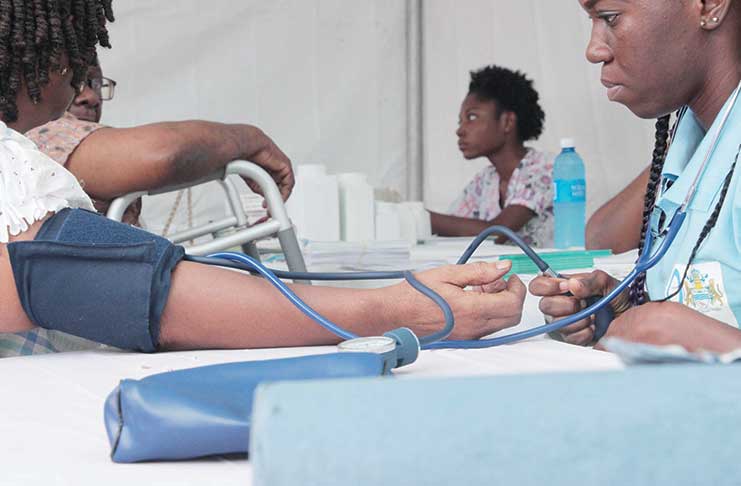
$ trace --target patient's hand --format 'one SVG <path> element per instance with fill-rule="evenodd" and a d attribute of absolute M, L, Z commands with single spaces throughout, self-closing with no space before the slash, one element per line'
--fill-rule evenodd
<path fill-rule="evenodd" d="M 567 279 L 563 279 L 541 276 L 532 280 L 529 285 L 530 292 L 534 295 L 543 297 L 539 304 L 540 310 L 546 315 L 557 319 L 571 315 L 586 307 L 585 299 L 594 296 L 603 296 L 610 292 L 619 282 L 609 275 L 602 271 L 595 271 L 590 273 L 572 275 Z M 594 329 L 593 318 L 590 317 L 565 327 L 559 331 L 566 342 L 574 344 L 585 345 L 591 344 L 594 338 Z M 628 299 L 627 291 L 618 299 Z M 567 292 L 571 292 L 572 296 L 566 296 Z"/>
<path fill-rule="evenodd" d="M 449 339 L 477 339 L 492 333 L 518 324 L 521 318 L 526 289 L 520 279 L 514 275 L 504 282 L 503 277 L 511 268 L 510 260 L 492 263 L 473 263 L 462 265 L 450 265 L 415 274 L 416 278 L 442 296 L 449 304 L 455 316 L 455 327 Z M 394 313 L 400 326 L 410 327 L 416 334 L 427 335 L 440 330 L 444 324 L 442 312 L 436 304 L 405 282 L 388 288 L 388 305 L 386 310 Z"/>
<path fill-rule="evenodd" d="M 249 146 L 247 152 L 247 159 L 263 168 L 269 173 L 276 183 L 284 201 L 287 200 L 291 193 L 295 183 L 295 179 L 292 166 L 291 161 L 273 141 L 273 140 L 258 128 L 251 126 L 247 126 L 250 129 L 247 142 Z M 254 192 L 263 195 L 258 185 L 250 179 L 245 179 L 248 185 Z"/>

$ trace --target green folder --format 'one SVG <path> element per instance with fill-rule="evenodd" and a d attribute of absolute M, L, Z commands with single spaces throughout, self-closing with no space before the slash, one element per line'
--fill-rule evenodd
<path fill-rule="evenodd" d="M 544 259 L 555 272 L 578 269 L 586 269 L 594 267 L 594 259 L 605 257 L 612 255 L 612 251 L 608 249 L 606 250 L 573 250 L 546 252 L 539 253 L 540 257 Z M 535 274 L 539 273 L 539 269 L 526 254 L 512 254 L 510 255 L 500 255 L 499 260 L 512 260 L 512 268 L 510 273 L 525 274 Z"/>

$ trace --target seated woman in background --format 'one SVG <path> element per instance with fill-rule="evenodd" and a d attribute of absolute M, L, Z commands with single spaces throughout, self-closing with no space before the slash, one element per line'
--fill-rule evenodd
<path fill-rule="evenodd" d="M 461 105 L 457 132 L 459 149 L 467 160 L 485 157 L 492 163 L 478 173 L 450 208 L 450 216 L 431 212 L 432 231 L 441 236 L 473 236 L 492 225 L 504 225 L 517 232 L 532 246 L 547 247 L 553 244 L 553 202 L 552 177 L 553 157 L 525 146 L 524 142 L 538 138 L 543 129 L 545 115 L 538 102 L 539 96 L 528 79 L 522 73 L 497 66 L 489 66 L 472 73 L 468 93 Z"/>

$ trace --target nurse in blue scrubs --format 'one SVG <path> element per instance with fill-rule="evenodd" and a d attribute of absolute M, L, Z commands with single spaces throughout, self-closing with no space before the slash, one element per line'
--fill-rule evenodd
<path fill-rule="evenodd" d="M 741 81 L 741 0 L 578 0 L 592 20 L 592 34 L 587 50 L 588 61 L 601 65 L 602 80 L 610 100 L 622 103 L 640 118 L 657 118 L 656 137 L 649 183 L 645 194 L 641 249 L 648 231 L 660 232 L 698 181 L 681 231 L 662 261 L 612 303 L 616 316 L 607 334 L 631 341 L 658 344 L 679 344 L 692 351 L 702 349 L 720 352 L 741 348 L 741 186 L 741 167 L 737 167 L 741 143 L 741 100 L 736 97 Z M 539 306 L 545 314 L 558 317 L 572 314 L 583 307 L 586 296 L 603 295 L 616 285 L 616 279 L 598 271 L 563 280 L 541 277 L 531 281 L 530 292 L 544 297 Z M 578 344 L 591 344 L 595 335 L 593 321 L 584 320 L 561 330 L 565 341 Z"/>

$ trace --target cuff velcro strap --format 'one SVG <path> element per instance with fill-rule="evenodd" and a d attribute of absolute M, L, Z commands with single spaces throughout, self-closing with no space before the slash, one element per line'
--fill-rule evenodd
<path fill-rule="evenodd" d="M 85 244 L 45 241 L 25 241 L 8 244 L 8 249 L 17 290 L 24 309 L 33 323 L 43 328 L 56 330 L 120 348 L 151 352 L 157 350 L 159 323 L 150 327 L 150 314 L 153 273 L 153 261 L 156 257 L 155 242 L 128 244 Z"/>

